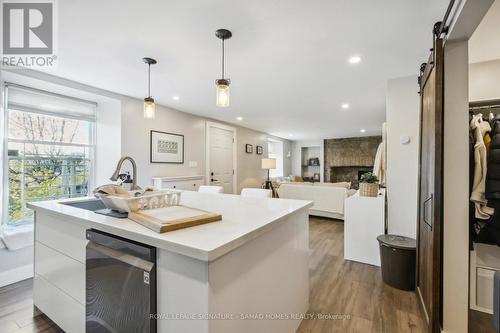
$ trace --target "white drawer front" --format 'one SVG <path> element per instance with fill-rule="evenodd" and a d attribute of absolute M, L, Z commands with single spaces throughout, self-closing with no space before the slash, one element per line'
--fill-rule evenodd
<path fill-rule="evenodd" d="M 481 268 L 477 268 L 476 289 L 476 305 L 486 309 L 493 310 L 493 293 L 494 283 L 493 279 L 495 271 L 493 270 L 485 269 Z"/>
<path fill-rule="evenodd" d="M 34 292 L 33 296 L 35 305 L 60 327 L 66 332 L 77 333 L 85 333 L 85 307 L 59 289 L 48 282 L 42 277 L 35 274 L 34 283 Z"/>
<path fill-rule="evenodd" d="M 35 242 L 35 273 L 40 276 L 75 299 L 83 305 L 85 304 L 85 265 L 78 261 L 60 253 L 38 242 Z"/>
<path fill-rule="evenodd" d="M 196 179 L 198 180 L 188 180 L 169 182 L 164 181 L 162 184 L 162 189 L 173 189 L 186 190 L 197 191 L 200 185 L 202 185 L 202 180 Z"/>
<path fill-rule="evenodd" d="M 58 216 L 37 211 L 35 222 L 35 240 L 68 256 L 85 264 L 86 248 L 87 241 L 86 238 L 86 226 L 73 222 L 69 222 L 65 221 L 63 216 Z"/>

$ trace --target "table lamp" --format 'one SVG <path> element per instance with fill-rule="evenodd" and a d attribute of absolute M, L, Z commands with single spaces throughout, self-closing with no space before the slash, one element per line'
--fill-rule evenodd
<path fill-rule="evenodd" d="M 276 159 L 263 158 L 261 162 L 262 169 L 267 169 L 267 179 L 265 184 L 265 188 L 268 189 L 272 189 L 272 184 L 270 180 L 270 174 L 269 170 L 272 169 L 276 169 Z"/>

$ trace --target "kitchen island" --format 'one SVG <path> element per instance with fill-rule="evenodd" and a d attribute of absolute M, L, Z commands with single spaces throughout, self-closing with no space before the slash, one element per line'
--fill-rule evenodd
<path fill-rule="evenodd" d="M 30 208 L 35 209 L 35 256 L 34 305 L 67 332 L 85 332 L 85 283 L 86 231 L 92 229 L 152 246 L 157 248 L 156 268 L 157 332 L 213 333 L 236 332 L 294 332 L 300 323 L 301 317 L 308 309 L 309 291 L 308 256 L 308 210 L 312 203 L 308 201 L 262 198 L 244 198 L 236 195 L 208 194 L 185 191 L 180 198 L 182 205 L 221 214 L 222 221 L 160 234 L 128 219 L 120 219 L 97 214 L 92 211 L 66 205 L 70 200 L 49 201 L 30 204 Z M 77 199 L 84 202 L 90 198 Z"/>

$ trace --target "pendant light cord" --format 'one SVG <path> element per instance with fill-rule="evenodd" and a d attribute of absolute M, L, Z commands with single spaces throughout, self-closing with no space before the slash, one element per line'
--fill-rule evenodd
<path fill-rule="evenodd" d="M 224 38 L 222 38 L 222 79 L 224 79 L 224 66 L 225 68 L 224 64 L 225 56 L 224 41 Z"/>
<path fill-rule="evenodd" d="M 150 68 L 151 64 L 148 64 L 148 97 L 151 97 L 151 81 Z"/>

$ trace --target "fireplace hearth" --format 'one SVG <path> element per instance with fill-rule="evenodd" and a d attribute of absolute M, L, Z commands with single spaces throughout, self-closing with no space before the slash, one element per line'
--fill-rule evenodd
<path fill-rule="evenodd" d="M 373 166 L 340 166 L 338 167 L 331 167 L 330 172 L 331 182 L 351 182 L 351 188 L 355 189 L 359 189 L 359 180 L 362 174 L 373 171 Z"/>

